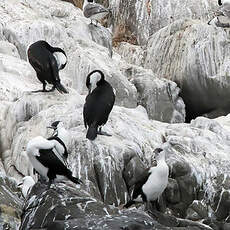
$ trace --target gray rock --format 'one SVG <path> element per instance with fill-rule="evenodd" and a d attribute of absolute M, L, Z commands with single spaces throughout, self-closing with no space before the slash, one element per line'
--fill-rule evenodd
<path fill-rule="evenodd" d="M 144 1 L 132 0 L 127 2 L 126 0 L 110 0 L 110 6 L 113 10 L 114 21 L 113 19 L 114 32 L 120 26 L 125 27 L 127 32 L 130 31 L 130 34 L 132 34 L 137 38 L 138 44 L 142 45 L 146 43 L 149 37 L 160 29 L 168 25 L 174 21 L 180 19 L 188 18 L 199 19 L 206 21 L 212 17 L 217 8 L 217 2 L 215 1 L 206 2 L 205 0 L 199 1 L 199 7 L 197 7 L 197 0 L 186 1 L 180 0 L 175 2 L 168 0 L 163 2 L 159 0 L 152 0 Z"/>
<path fill-rule="evenodd" d="M 1 173 L 0 180 L 0 195 L 1 193 L 0 200 L 0 228 L 3 229 L 17 229 L 19 226 L 21 221 L 20 217 L 22 213 L 22 211 L 23 199 L 20 199 L 20 192 L 16 186 L 16 182 L 13 178 L 9 178 L 2 174 Z"/>
<path fill-rule="evenodd" d="M 168 184 L 166 189 L 165 192 L 166 201 L 171 204 L 175 204 L 180 202 L 180 191 L 179 186 L 176 180 L 171 178 L 169 178 Z"/>
<path fill-rule="evenodd" d="M 13 44 L 6 41 L 0 41 L 0 53 L 13 56 L 19 58 L 19 55 L 17 49 Z"/>
<path fill-rule="evenodd" d="M 186 217 L 185 218 L 190 220 L 195 221 L 201 220 L 201 218 L 197 212 L 193 209 L 189 207 L 186 211 Z"/>
<path fill-rule="evenodd" d="M 229 54 L 226 47 L 228 43 L 228 34 L 225 33 L 223 29 L 207 25 L 207 24 L 201 21 L 183 20 L 178 20 L 154 34 L 148 41 L 147 48 L 146 46 L 147 52 L 144 68 L 149 68 L 160 77 L 169 79 L 177 83 L 181 90 L 180 96 L 183 98 L 186 106 L 186 117 L 188 121 L 200 115 L 210 113 L 216 111 L 218 110 L 225 111 L 225 116 L 229 111 L 229 106 L 225 99 L 229 96 L 229 72 L 228 68 L 229 64 Z"/>
<path fill-rule="evenodd" d="M 123 59 L 130 64 L 136 65 L 139 66 L 143 66 L 146 54 L 146 50 L 142 47 L 141 46 L 133 45 L 129 43 L 125 42 L 121 42 L 115 49 L 118 54 L 120 54 Z"/>
<path fill-rule="evenodd" d="M 171 169 L 171 174 L 172 178 L 177 178 L 183 176 L 184 176 L 191 173 L 191 168 L 189 164 L 185 161 L 176 161 L 172 163 L 171 167 L 172 171 Z"/>
<path fill-rule="evenodd" d="M 217 208 L 215 212 L 215 217 L 216 215 L 217 220 L 223 220 L 227 218 L 229 214 L 230 208 L 230 192 L 227 190 L 223 190 L 220 195 L 220 196 Z"/>
<path fill-rule="evenodd" d="M 174 82 L 164 79 L 160 79 L 150 70 L 146 70 L 142 68 L 131 65 L 126 66 L 122 66 L 122 71 L 127 77 L 135 86 L 137 90 L 138 100 L 138 104 L 139 104 L 146 108 L 148 115 L 150 119 L 157 120 L 170 123 L 179 123 L 185 121 L 185 108 L 183 100 L 179 96 L 180 90 Z"/>
<path fill-rule="evenodd" d="M 112 46 L 112 35 L 110 31 L 104 27 L 99 25 L 97 26 L 93 24 L 89 24 L 88 26 L 91 33 L 92 39 L 92 40 L 98 44 L 103 46 L 107 48 L 108 48 L 109 54 L 109 55 L 111 58 L 113 53 Z"/>
<path fill-rule="evenodd" d="M 187 211 L 187 214 L 186 219 L 195 220 L 193 221 L 198 220 L 204 219 L 208 217 L 208 212 L 207 207 L 204 202 L 198 200 L 194 200 L 192 204 L 189 207 Z"/>
<path fill-rule="evenodd" d="M 39 228 L 51 229 L 55 227 L 58 229 L 64 229 L 64 226 L 68 226 L 65 229 L 96 229 L 100 230 L 105 229 L 111 230 L 126 229 L 131 229 L 135 226 L 135 229 L 168 229 L 151 219 L 148 215 L 141 211 L 136 210 L 122 212 L 118 209 L 112 206 L 106 206 L 101 202 L 89 196 L 89 194 L 69 182 L 63 183 L 58 183 L 52 186 L 52 188 L 48 190 L 46 185 L 42 185 L 38 183 L 34 186 L 24 207 L 24 212 L 22 218 L 22 222 L 20 229 L 26 230 L 27 229 L 41 229 Z"/>
<path fill-rule="evenodd" d="M 173 123 L 179 123 L 185 121 L 185 107 L 183 101 L 179 96 L 179 89 L 174 82 L 166 80 L 161 80 L 155 77 L 145 74 L 141 73 L 136 75 L 133 82 L 137 89 L 138 93 L 138 103 L 145 107 L 148 113 L 150 119 L 159 120 L 164 122 Z"/>
<path fill-rule="evenodd" d="M 181 200 L 184 204 L 188 205 L 192 203 L 193 201 L 193 200 L 197 199 L 196 195 L 197 195 L 196 189 L 198 186 L 196 178 L 192 175 L 184 175 L 186 176 L 181 176 L 176 179 L 178 183 L 180 189 L 181 195 Z"/>

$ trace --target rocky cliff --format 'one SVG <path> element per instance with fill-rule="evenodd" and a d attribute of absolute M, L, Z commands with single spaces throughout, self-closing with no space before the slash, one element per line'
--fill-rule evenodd
<path fill-rule="evenodd" d="M 0 202 L 1 214 L 0 223 L 3 228 L 20 229 L 179 229 L 229 229 L 229 186 L 230 178 L 229 167 L 230 133 L 227 98 L 229 85 L 228 78 L 228 30 L 207 25 L 206 21 L 212 16 L 217 8 L 216 1 L 200 1 L 200 8 L 196 7 L 198 1 L 109 1 L 108 5 L 113 11 L 112 31 L 106 27 L 90 25 L 90 20 L 84 18 L 81 9 L 68 2 L 56 0 L 2 0 L 0 4 L 0 146 L 1 193 L 5 197 Z M 16 185 L 24 175 L 31 175 L 36 179 L 25 151 L 26 145 L 31 138 L 40 135 L 48 137 L 51 133 L 45 128 L 57 119 L 63 121 L 71 137 L 67 147 L 70 154 L 68 161 L 73 174 L 83 180 L 85 185 L 77 186 L 67 181 L 55 184 L 48 190 L 44 184 L 37 183 L 25 201 Z M 101 69 L 105 74 L 106 78 L 116 90 L 116 102 L 105 128 L 113 137 L 99 136 L 93 143 L 85 138 L 86 132 L 83 122 L 82 111 L 87 91 L 85 84 L 87 74 L 93 69 Z M 121 207 L 129 197 L 131 179 L 139 176 L 144 168 L 153 164 L 153 150 L 158 147 L 163 148 L 166 153 L 166 160 L 170 170 L 169 182 L 160 202 L 161 212 L 145 212 L 142 205 L 126 210 Z M 29 91 L 40 89 L 41 85 L 36 78 L 36 73 L 27 61 L 26 50 L 30 44 L 41 39 L 46 40 L 52 45 L 61 47 L 66 51 L 68 58 L 67 67 L 59 72 L 63 83 L 68 89 L 70 94 L 62 95 L 57 92 L 33 94 Z M 221 115 L 225 116 L 214 119 L 207 118 Z M 186 116 L 189 122 L 184 124 Z M 207 117 L 196 117 L 203 114 Z"/>

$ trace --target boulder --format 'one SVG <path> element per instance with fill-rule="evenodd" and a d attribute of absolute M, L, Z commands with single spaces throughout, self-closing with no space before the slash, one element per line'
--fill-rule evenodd
<path fill-rule="evenodd" d="M 10 178 L 5 175 L 1 172 L 0 179 L 0 191 L 1 195 L 0 200 L 0 228 L 3 229 L 18 229 L 19 226 L 21 221 L 21 217 L 23 204 L 23 198 L 21 198 L 19 188 L 18 190 L 16 182 L 14 178 Z"/>
<path fill-rule="evenodd" d="M 167 229 L 152 219 L 152 218 L 142 211 L 134 210 L 121 211 L 113 206 L 106 206 L 100 201 L 90 196 L 87 192 L 82 189 L 84 185 L 80 188 L 70 182 L 65 181 L 65 182 L 53 184 L 51 188 L 47 190 L 47 186 L 39 183 L 35 184 L 30 193 L 24 207 L 24 211 L 22 215 L 22 222 L 20 229 L 26 230 L 29 229 L 39 229 L 43 228 L 48 229 L 64 229 L 65 226 L 69 226 L 65 229 L 91 229 L 91 228 L 100 230 L 103 229 L 113 230 L 124 229 L 163 229 L 161 230 Z"/>
<path fill-rule="evenodd" d="M 126 0 L 110 0 L 110 6 L 113 10 L 113 15 L 114 19 L 113 21 L 114 31 L 118 31 L 120 26 L 121 27 L 125 28 L 125 34 L 129 33 L 135 37 L 139 45 L 145 45 L 149 37 L 160 29 L 168 25 L 174 21 L 180 19 L 188 18 L 193 19 L 200 19 L 204 21 L 208 21 L 208 19 L 212 18 L 214 13 L 217 9 L 217 1 L 210 1 L 208 2 L 204 0 L 199 1 L 199 7 L 197 7 L 197 1 L 195 0 L 188 1 L 178 0 L 177 2 L 169 0 L 163 2 L 159 0 L 149 0 L 145 1 L 133 0 L 127 2 Z"/>
<path fill-rule="evenodd" d="M 160 77 L 169 79 L 177 83 L 181 91 L 180 95 L 184 100 L 186 107 L 186 119 L 188 121 L 200 115 L 205 114 L 207 115 L 211 113 L 212 117 L 229 113 L 229 107 L 226 98 L 228 97 L 229 87 L 229 73 L 228 69 L 229 61 L 229 54 L 226 47 L 228 43 L 228 34 L 221 28 L 210 26 L 203 22 L 198 20 L 185 20 L 181 19 L 160 30 L 151 36 L 146 47 L 147 53 L 144 67 L 149 68 Z"/>

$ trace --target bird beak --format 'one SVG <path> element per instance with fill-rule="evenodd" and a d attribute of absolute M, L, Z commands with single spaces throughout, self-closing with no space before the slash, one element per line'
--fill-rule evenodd
<path fill-rule="evenodd" d="M 52 126 L 50 126 L 45 127 L 51 129 L 55 130 L 57 128 Z"/>
<path fill-rule="evenodd" d="M 20 183 L 18 183 L 17 186 L 19 188 L 21 188 L 23 184 L 22 182 Z"/>

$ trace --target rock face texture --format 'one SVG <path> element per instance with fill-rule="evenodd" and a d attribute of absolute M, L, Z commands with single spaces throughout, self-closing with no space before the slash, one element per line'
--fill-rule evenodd
<path fill-rule="evenodd" d="M 227 46 L 228 34 L 221 28 L 208 25 L 199 21 L 183 20 L 179 20 L 155 33 L 149 40 L 146 49 L 148 50 L 144 66 L 147 68 L 151 68 L 159 77 L 163 77 L 171 80 L 177 83 L 181 89 L 181 95 L 185 102 L 187 111 L 188 120 L 202 114 L 210 114 L 210 117 L 215 117 L 229 112 L 228 94 L 229 90 L 229 82 L 228 78 L 229 74 L 228 68 L 229 60 L 229 55 Z"/>
<path fill-rule="evenodd" d="M 0 228 L 3 229 L 17 229 L 21 222 L 21 215 L 23 212 L 22 210 L 24 201 L 23 201 L 20 190 L 18 189 L 16 185 L 16 181 L 14 179 L 6 177 L 3 173 L 1 173 L 0 178 L 0 195 L 1 193 L 0 202 Z"/>
<path fill-rule="evenodd" d="M 148 1 L 110 1 L 108 6 L 114 6 L 113 13 L 120 7 L 121 19 L 115 14 L 118 25 L 120 20 L 124 20 L 124 25 L 128 24 L 131 37 L 133 31 L 140 34 L 138 38 L 139 44 L 146 43 L 146 47 L 123 43 L 112 50 L 112 36 L 109 30 L 101 26 L 89 25 L 89 20 L 83 17 L 82 11 L 70 3 L 57 0 L 40 0 L 30 1 L 2 0 L 0 4 L 0 167 L 3 177 L 0 193 L 8 199 L 2 199 L 0 205 L 1 213 L 0 226 L 23 229 L 111 229 L 173 229 L 177 230 L 192 229 L 229 229 L 229 198 L 230 178 L 229 167 L 230 135 L 229 116 L 219 118 L 215 120 L 196 116 L 204 113 L 208 116 L 228 112 L 228 71 L 227 33 L 220 28 L 210 26 L 199 20 L 183 19 L 175 21 L 183 8 L 181 15 L 206 19 L 216 3 L 212 2 L 200 1 L 203 8 L 194 7 L 196 2 Z M 68 162 L 73 174 L 81 179 L 85 184 L 77 187 L 68 181 L 55 182 L 49 190 L 45 183 L 36 183 L 26 201 L 19 195 L 15 180 L 20 181 L 23 176 L 30 175 L 37 181 L 25 151 L 28 141 L 39 135 L 47 138 L 52 134 L 46 127 L 56 120 L 63 121 L 70 137 L 67 147 L 69 153 Z M 87 90 L 85 84 L 86 74 L 95 69 L 101 69 L 116 91 L 116 103 L 104 128 L 112 137 L 100 136 L 93 142 L 86 139 L 82 113 Z M 63 95 L 57 92 L 33 94 L 29 91 L 41 89 L 34 70 L 27 61 L 26 52 L 28 45 L 40 39 L 65 49 L 68 57 L 68 65 L 59 73 L 63 83 L 68 89 L 69 94 Z M 131 182 L 139 177 L 144 169 L 154 164 L 153 150 L 158 147 L 163 148 L 170 170 L 169 183 L 159 202 L 161 212 L 150 210 L 146 211 L 143 204 L 126 210 L 122 208 L 131 195 Z M 185 125 L 185 103 L 188 116 L 195 119 Z M 150 19 L 146 22 L 146 12 Z M 133 16 L 126 13 L 132 12 Z"/>
<path fill-rule="evenodd" d="M 179 19 L 189 18 L 192 19 L 198 19 L 202 20 L 207 21 L 213 16 L 213 12 L 217 9 L 217 1 L 211 1 L 201 0 L 198 2 L 195 0 L 188 1 L 178 0 L 179 1 L 171 0 L 145 0 L 147 1 L 132 0 L 128 1 L 124 0 L 110 0 L 110 6 L 113 10 L 114 18 L 114 31 L 120 31 L 124 30 L 132 35 L 136 38 L 139 45 L 143 45 L 147 42 L 149 37 L 160 29 Z"/>

